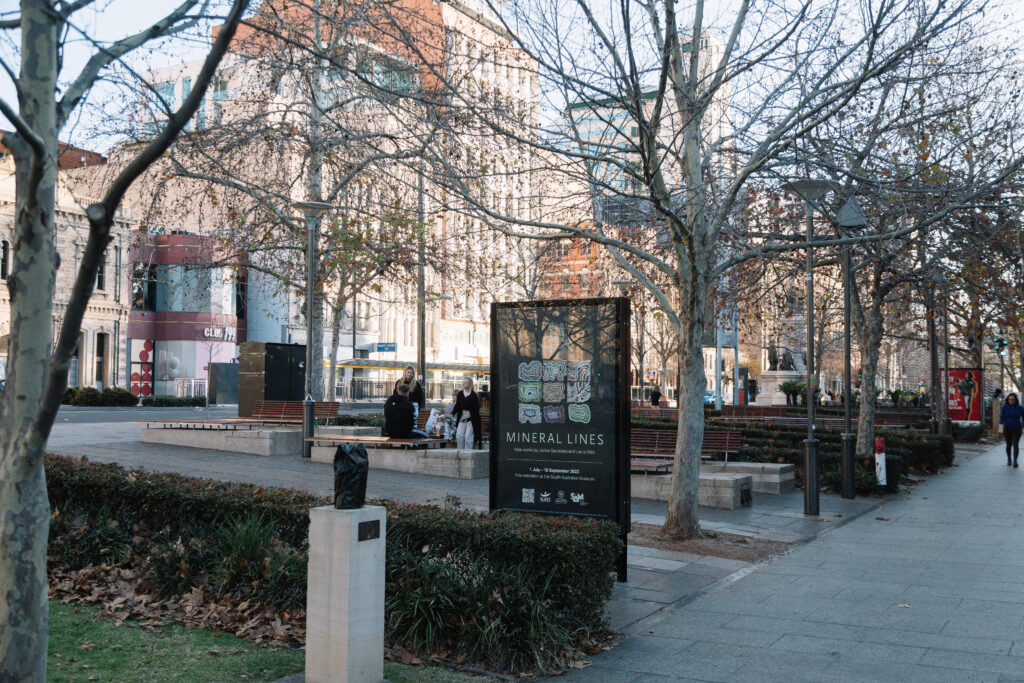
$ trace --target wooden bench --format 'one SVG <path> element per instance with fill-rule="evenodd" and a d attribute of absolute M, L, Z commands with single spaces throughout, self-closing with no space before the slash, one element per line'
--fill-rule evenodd
<path fill-rule="evenodd" d="M 349 443 L 361 443 L 370 448 L 401 448 L 405 449 L 432 448 L 441 448 L 444 443 L 444 439 L 428 438 L 406 438 L 402 439 L 380 436 L 322 436 L 304 439 L 316 445 L 327 445 Z"/>
<path fill-rule="evenodd" d="M 631 411 L 634 417 L 651 418 L 656 418 L 674 420 L 678 420 L 678 410 L 674 408 L 658 408 L 648 405 L 634 405 Z"/>
<path fill-rule="evenodd" d="M 631 430 L 631 469 L 637 471 L 667 472 L 671 470 L 673 459 L 653 457 L 648 456 L 674 456 L 676 448 L 677 434 L 676 430 L 660 429 L 641 429 Z M 701 458 L 709 458 L 714 455 L 723 454 L 727 463 L 729 453 L 739 453 L 741 436 L 739 432 L 705 430 L 702 442 Z"/>
<path fill-rule="evenodd" d="M 304 401 L 275 401 L 261 400 L 255 402 L 252 418 L 237 418 L 241 419 L 248 419 L 267 422 L 271 421 L 278 422 L 302 422 Z M 334 402 L 314 402 L 314 419 L 329 419 L 337 417 L 340 407 L 340 403 Z"/>
<path fill-rule="evenodd" d="M 786 417 L 786 408 L 781 406 L 773 407 L 774 406 L 732 405 L 723 404 L 721 411 L 721 417 L 726 418 L 760 419 L 766 417 Z"/>

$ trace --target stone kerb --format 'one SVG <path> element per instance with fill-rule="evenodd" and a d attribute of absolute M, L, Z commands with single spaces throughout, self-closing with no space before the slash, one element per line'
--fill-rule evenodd
<path fill-rule="evenodd" d="M 417 474 L 425 474 L 460 479 L 483 479 L 489 476 L 490 455 L 488 450 L 428 449 L 380 448 L 367 448 L 367 455 L 370 468 Z M 333 463 L 337 445 L 318 445 L 314 443 L 310 456 L 313 462 Z"/>
<path fill-rule="evenodd" d="M 256 429 L 200 429 L 147 427 L 142 430 L 142 442 L 149 443 L 242 453 L 268 457 L 279 456 L 292 456 L 301 453 L 302 442 L 300 429 L 285 427 L 276 428 L 268 427 Z"/>
<path fill-rule="evenodd" d="M 701 472 L 711 474 L 723 474 L 732 473 L 752 476 L 752 492 L 778 495 L 795 490 L 795 466 L 791 464 L 769 463 L 735 462 L 726 463 L 718 461 L 706 461 L 701 464 Z"/>
<path fill-rule="evenodd" d="M 712 474 L 702 472 L 699 477 L 698 502 L 699 506 L 729 509 L 735 509 L 752 504 L 752 477 L 748 474 Z M 631 494 L 633 498 L 668 501 L 670 493 L 671 474 L 656 475 L 634 474 L 631 478 Z"/>

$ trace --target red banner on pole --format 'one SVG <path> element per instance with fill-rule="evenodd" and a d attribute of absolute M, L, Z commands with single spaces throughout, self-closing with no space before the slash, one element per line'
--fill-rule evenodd
<path fill-rule="evenodd" d="M 979 423 L 983 421 L 982 396 L 983 392 L 982 371 L 978 368 L 950 368 L 946 374 L 946 382 L 948 394 L 950 419 L 957 422 L 975 422 Z"/>

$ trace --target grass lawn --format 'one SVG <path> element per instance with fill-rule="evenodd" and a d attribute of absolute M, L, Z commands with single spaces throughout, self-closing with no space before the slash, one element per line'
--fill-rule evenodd
<path fill-rule="evenodd" d="M 303 670 L 305 651 L 286 648 L 268 648 L 256 646 L 227 633 L 198 629 L 188 629 L 179 625 L 163 627 L 159 635 L 144 630 L 131 620 L 119 626 L 112 620 L 94 617 L 97 610 L 91 606 L 64 604 L 51 601 L 47 681 L 65 683 L 91 681 L 143 682 L 188 681 L 192 683 L 231 681 L 272 681 Z M 384 675 L 390 683 L 446 683 L 469 680 L 474 678 L 436 667 L 416 667 L 384 662 Z"/>

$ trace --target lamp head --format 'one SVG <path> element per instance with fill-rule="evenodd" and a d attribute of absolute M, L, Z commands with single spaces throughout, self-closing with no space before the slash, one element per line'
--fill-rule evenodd
<path fill-rule="evenodd" d="M 831 191 L 838 189 L 838 184 L 832 181 L 815 179 L 801 179 L 784 183 L 781 187 L 782 190 L 796 194 L 806 200 L 813 202 L 819 199 Z"/>

